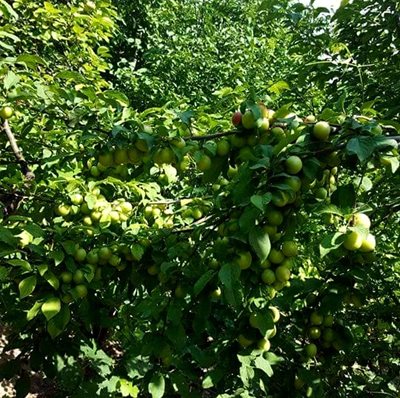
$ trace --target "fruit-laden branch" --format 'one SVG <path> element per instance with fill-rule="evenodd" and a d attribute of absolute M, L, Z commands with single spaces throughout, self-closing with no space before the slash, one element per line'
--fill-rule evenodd
<path fill-rule="evenodd" d="M 7 136 L 9 142 L 12 150 L 19 164 L 20 164 L 21 170 L 27 180 L 32 180 L 36 177 L 35 176 L 31 170 L 20 149 L 19 148 L 14 135 L 11 130 L 7 120 L 4 120 L 2 127 Z"/>

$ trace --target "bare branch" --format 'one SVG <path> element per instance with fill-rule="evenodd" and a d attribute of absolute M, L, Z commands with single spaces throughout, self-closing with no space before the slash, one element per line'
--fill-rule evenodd
<path fill-rule="evenodd" d="M 12 132 L 7 120 L 4 120 L 2 127 L 2 128 L 6 134 L 12 150 L 16 158 L 18 163 L 20 164 L 21 170 L 27 180 L 33 180 L 35 177 L 23 155 L 17 143 L 14 135 Z"/>

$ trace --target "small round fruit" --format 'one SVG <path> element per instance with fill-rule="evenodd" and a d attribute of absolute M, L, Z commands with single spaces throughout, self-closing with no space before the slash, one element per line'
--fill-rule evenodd
<path fill-rule="evenodd" d="M 12 108 L 8 106 L 5 106 L 0 109 L 0 118 L 4 119 L 5 120 L 11 118 L 11 117 L 13 114 L 14 113 Z"/>
<path fill-rule="evenodd" d="M 313 343 L 308 343 L 304 348 L 305 355 L 309 358 L 313 358 L 316 356 L 317 352 L 317 346 Z"/>
<path fill-rule="evenodd" d="M 72 204 L 77 205 L 78 205 L 82 204 L 83 200 L 83 196 L 79 193 L 78 193 L 71 195 L 71 200 Z"/>
<path fill-rule="evenodd" d="M 334 319 L 332 315 L 329 314 L 325 316 L 323 322 L 323 326 L 329 327 L 333 325 Z"/>
<path fill-rule="evenodd" d="M 112 256 L 112 252 L 110 248 L 108 247 L 103 247 L 98 250 L 98 255 L 99 261 L 103 262 L 107 262 L 110 258 Z"/>
<path fill-rule="evenodd" d="M 117 165 L 127 164 L 129 161 L 128 153 L 127 149 L 121 148 L 119 148 L 115 150 L 113 156 L 113 162 L 116 166 Z"/>
<path fill-rule="evenodd" d="M 271 133 L 279 140 L 285 136 L 285 131 L 280 127 L 274 127 L 273 129 L 272 127 Z"/>
<path fill-rule="evenodd" d="M 252 257 L 251 253 L 247 251 L 248 252 L 242 252 L 238 253 L 238 256 L 235 261 L 239 266 L 241 270 L 248 269 L 251 265 L 252 261 Z"/>
<path fill-rule="evenodd" d="M 266 217 L 269 224 L 273 226 L 279 226 L 283 221 L 283 216 L 281 212 L 278 210 L 272 209 L 268 211 L 267 212 Z"/>
<path fill-rule="evenodd" d="M 302 379 L 297 376 L 295 376 L 294 385 L 294 386 L 296 390 L 300 390 L 304 387 L 305 383 Z"/>
<path fill-rule="evenodd" d="M 295 193 L 300 191 L 301 187 L 301 179 L 298 177 L 296 176 L 293 176 L 285 178 L 284 183 L 289 186 L 292 190 Z"/>
<path fill-rule="evenodd" d="M 201 219 L 203 217 L 203 213 L 201 209 L 199 208 L 196 208 L 192 209 L 191 213 L 194 219 L 197 220 Z"/>
<path fill-rule="evenodd" d="M 258 130 L 262 133 L 268 131 L 269 127 L 269 119 L 265 117 L 261 119 L 259 119 L 257 120 L 257 124 Z"/>
<path fill-rule="evenodd" d="M 329 137 L 331 129 L 329 123 L 322 121 L 320 121 L 315 124 L 313 128 L 313 133 L 314 137 L 321 141 L 327 141 Z"/>
<path fill-rule="evenodd" d="M 252 312 L 249 318 L 249 322 L 250 326 L 254 328 L 258 328 L 260 324 L 260 319 L 262 315 L 260 313 L 254 312 L 253 314 Z"/>
<path fill-rule="evenodd" d="M 252 344 L 253 344 L 253 341 L 247 338 L 242 334 L 241 333 L 238 337 L 238 341 L 240 345 L 244 348 L 246 348 Z"/>
<path fill-rule="evenodd" d="M 352 222 L 354 226 L 365 227 L 363 228 L 369 229 L 371 225 L 371 222 L 369 217 L 368 216 L 368 215 L 361 213 L 355 213 L 352 218 Z"/>
<path fill-rule="evenodd" d="M 363 241 L 363 237 L 362 236 L 359 232 L 355 231 L 351 231 L 350 233 L 346 235 L 343 245 L 347 250 L 352 251 L 359 250 L 362 245 Z"/>
<path fill-rule="evenodd" d="M 290 271 L 287 267 L 283 266 L 279 266 L 275 271 L 276 278 L 278 281 L 283 283 L 288 281 L 290 278 Z"/>
<path fill-rule="evenodd" d="M 94 249 L 88 252 L 86 258 L 87 263 L 94 265 L 98 264 L 99 260 L 98 250 Z"/>
<path fill-rule="evenodd" d="M 286 159 L 285 163 L 286 171 L 290 174 L 296 174 L 300 172 L 302 168 L 302 160 L 297 156 L 293 155 Z"/>
<path fill-rule="evenodd" d="M 241 124 L 242 118 L 242 113 L 239 111 L 237 111 L 233 114 L 232 119 L 232 124 L 235 126 L 237 126 Z"/>
<path fill-rule="evenodd" d="M 230 139 L 231 141 L 232 146 L 237 148 L 241 148 L 245 146 L 247 142 L 245 137 L 244 137 L 240 135 L 234 134 L 236 135 L 232 135 Z"/>
<path fill-rule="evenodd" d="M 86 297 L 88 293 L 88 289 L 87 289 L 86 285 L 82 284 L 78 284 L 78 285 L 74 287 L 74 291 L 75 291 L 77 297 L 82 298 Z"/>
<path fill-rule="evenodd" d="M 67 271 L 63 271 L 60 275 L 60 279 L 61 279 L 63 283 L 71 283 L 73 279 L 73 274 L 71 272 Z"/>
<path fill-rule="evenodd" d="M 79 248 L 75 251 L 74 255 L 74 259 L 78 262 L 83 262 L 85 259 L 87 254 L 85 249 L 83 248 Z"/>
<path fill-rule="evenodd" d="M 272 248 L 268 257 L 268 260 L 273 264 L 280 264 L 284 259 L 285 258 L 283 253 L 280 251 L 274 248 Z"/>
<path fill-rule="evenodd" d="M 321 330 L 320 328 L 316 326 L 312 326 L 311 328 L 310 326 L 308 333 L 310 338 L 313 339 L 319 339 L 321 335 Z"/>
<path fill-rule="evenodd" d="M 110 152 L 106 152 L 99 155 L 99 163 L 104 167 L 110 167 L 113 165 L 114 159 L 113 154 Z"/>
<path fill-rule="evenodd" d="M 73 281 L 77 284 L 81 284 L 85 279 L 84 273 L 79 269 L 78 269 L 74 272 L 73 277 Z"/>
<path fill-rule="evenodd" d="M 199 170 L 204 172 L 205 171 L 210 169 L 211 167 L 212 162 L 210 157 L 204 154 L 203 154 L 197 163 L 197 166 Z"/>
<path fill-rule="evenodd" d="M 280 317 L 280 313 L 278 308 L 273 306 L 270 306 L 269 309 L 271 313 L 273 322 L 276 323 L 279 321 Z"/>
<path fill-rule="evenodd" d="M 335 337 L 335 333 L 333 329 L 329 328 L 325 328 L 322 333 L 322 338 L 325 342 L 329 342 L 330 343 L 334 341 Z"/>
<path fill-rule="evenodd" d="M 133 208 L 132 204 L 128 202 L 125 201 L 120 204 L 121 209 L 124 214 L 128 214 L 132 212 Z"/>
<path fill-rule="evenodd" d="M 216 289 L 211 292 L 210 297 L 214 299 L 219 299 L 221 297 L 222 293 L 222 291 L 220 287 L 217 287 Z"/>
<path fill-rule="evenodd" d="M 259 349 L 265 351 L 269 351 L 271 345 L 269 340 L 265 338 L 263 338 L 258 341 L 257 345 Z"/>
<path fill-rule="evenodd" d="M 70 210 L 70 206 L 63 204 L 56 206 L 55 211 L 56 214 L 60 216 L 65 217 L 69 214 L 70 214 L 71 208 Z"/>
<path fill-rule="evenodd" d="M 119 266 L 121 262 L 121 258 L 115 254 L 112 254 L 109 260 L 108 259 L 108 264 L 109 264 L 114 267 L 118 267 Z"/>
<path fill-rule="evenodd" d="M 273 193 L 272 200 L 273 205 L 277 207 L 283 207 L 287 205 L 288 201 L 288 196 L 285 192 L 281 191 L 276 191 L 278 192 Z"/>
<path fill-rule="evenodd" d="M 242 117 L 242 119 L 241 121 L 244 128 L 249 130 L 250 129 L 254 129 L 252 128 L 256 127 L 256 121 L 252 111 L 246 111 Z"/>
<path fill-rule="evenodd" d="M 269 285 L 271 285 L 276 281 L 276 277 L 274 271 L 270 269 L 265 269 L 262 274 L 261 277 L 263 282 Z"/>
<path fill-rule="evenodd" d="M 375 236 L 369 233 L 366 238 L 362 241 L 362 244 L 359 250 L 362 252 L 371 252 L 375 250 L 376 244 Z"/>
<path fill-rule="evenodd" d="M 267 258 L 266 260 L 265 260 L 260 264 L 261 268 L 268 269 L 266 268 L 270 268 L 272 264 L 271 263 Z"/>
<path fill-rule="evenodd" d="M 283 254 L 287 257 L 293 257 L 297 255 L 298 254 L 298 250 L 296 242 L 292 241 L 284 241 L 282 245 L 282 250 Z"/>
<path fill-rule="evenodd" d="M 324 317 L 317 312 L 315 310 L 310 316 L 310 321 L 312 325 L 316 325 L 318 326 L 323 324 Z"/>
<path fill-rule="evenodd" d="M 305 123 L 314 123 L 316 121 L 316 117 L 313 115 L 308 115 L 304 120 Z"/>
<path fill-rule="evenodd" d="M 371 129 L 372 134 L 377 135 L 381 135 L 383 131 L 382 127 L 381 126 L 377 124 L 378 125 L 373 126 Z"/>
<path fill-rule="evenodd" d="M 174 293 L 175 297 L 178 298 L 184 298 L 186 293 L 185 292 L 185 291 L 181 285 L 179 285 L 175 288 Z"/>
<path fill-rule="evenodd" d="M 217 142 L 217 154 L 220 156 L 225 156 L 229 154 L 230 149 L 230 145 L 228 140 L 224 139 Z"/>

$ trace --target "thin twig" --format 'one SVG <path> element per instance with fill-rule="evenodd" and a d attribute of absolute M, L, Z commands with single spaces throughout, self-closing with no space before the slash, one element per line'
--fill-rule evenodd
<path fill-rule="evenodd" d="M 12 150 L 19 164 L 20 164 L 21 170 L 27 180 L 33 180 L 35 177 L 23 155 L 17 143 L 14 135 L 12 132 L 7 120 L 4 120 L 2 127 L 2 128 L 6 134 Z"/>

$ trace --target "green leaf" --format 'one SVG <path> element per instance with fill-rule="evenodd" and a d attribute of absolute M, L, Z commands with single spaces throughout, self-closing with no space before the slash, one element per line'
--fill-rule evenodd
<path fill-rule="evenodd" d="M 209 270 L 198 279 L 195 284 L 193 290 L 195 296 L 196 296 L 203 290 L 210 280 L 214 277 L 215 273 L 213 270 Z"/>
<path fill-rule="evenodd" d="M 293 104 L 292 103 L 288 103 L 283 106 L 276 111 L 274 117 L 276 119 L 283 118 L 290 112 L 290 108 L 291 108 Z"/>
<path fill-rule="evenodd" d="M 288 83 L 284 81 L 279 81 L 275 83 L 268 88 L 268 91 L 272 92 L 278 95 L 280 95 L 283 91 L 291 89 Z"/>
<path fill-rule="evenodd" d="M 344 235 L 339 232 L 335 232 L 337 233 L 330 234 L 325 237 L 322 241 L 319 248 L 321 257 L 322 258 L 324 257 L 332 251 L 338 249 L 342 244 L 344 240 Z"/>
<path fill-rule="evenodd" d="M 268 377 L 272 377 L 273 373 L 272 367 L 271 366 L 267 360 L 262 356 L 258 356 L 254 362 L 256 368 L 264 372 Z"/>
<path fill-rule="evenodd" d="M 123 397 L 131 397 L 135 398 L 138 397 L 139 391 L 138 387 L 137 386 L 132 384 L 133 383 L 129 381 L 121 378 L 119 381 L 120 385 L 120 391 Z"/>
<path fill-rule="evenodd" d="M 356 194 L 355 189 L 353 184 L 350 184 L 346 185 L 337 187 L 339 188 L 335 191 L 334 191 L 331 197 L 331 203 L 344 210 L 353 208 L 355 204 L 356 200 Z"/>
<path fill-rule="evenodd" d="M 53 272 L 49 271 L 47 271 L 43 276 L 46 281 L 56 290 L 58 290 L 60 285 L 59 279 L 57 277 Z"/>
<path fill-rule="evenodd" d="M 29 311 L 27 311 L 27 321 L 30 321 L 36 317 L 39 312 L 42 305 L 42 302 L 38 301 L 36 301 L 32 307 L 31 307 Z"/>
<path fill-rule="evenodd" d="M 18 286 L 20 294 L 21 299 L 26 297 L 30 295 L 35 289 L 37 281 L 37 279 L 35 275 L 23 279 Z"/>
<path fill-rule="evenodd" d="M 21 267 L 24 271 L 31 271 L 32 269 L 31 265 L 26 260 L 18 259 L 14 259 L 10 260 L 7 260 L 7 263 L 13 266 L 17 266 Z"/>
<path fill-rule="evenodd" d="M 41 308 L 41 310 L 44 315 L 48 321 L 51 319 L 60 312 L 61 308 L 61 302 L 59 298 L 57 297 L 51 297 L 44 302 Z"/>
<path fill-rule="evenodd" d="M 152 398 L 160 398 L 164 396 L 165 388 L 165 381 L 163 375 L 159 373 L 156 373 L 152 378 L 148 386 L 148 392 L 151 394 Z"/>
<path fill-rule="evenodd" d="M 256 253 L 260 260 L 262 262 L 266 260 L 269 254 L 271 249 L 271 245 L 269 235 L 260 227 L 255 227 L 250 231 L 249 236 L 249 242 L 253 249 Z"/>
<path fill-rule="evenodd" d="M 267 204 L 271 201 L 272 197 L 272 195 L 271 193 L 267 193 L 263 195 L 255 195 L 251 196 L 250 201 L 255 207 L 261 211 L 264 211 Z"/>
<path fill-rule="evenodd" d="M 38 66 L 36 65 L 41 65 L 46 66 L 46 62 L 40 57 L 36 55 L 28 54 L 22 54 L 17 57 L 17 58 L 16 62 L 20 63 L 24 63 L 28 68 L 34 69 Z"/>
<path fill-rule="evenodd" d="M 238 281 L 239 281 L 240 277 L 241 270 L 239 265 L 235 263 L 225 263 L 221 268 L 218 275 L 220 280 L 224 287 L 224 295 L 228 303 L 233 306 L 237 307 L 242 299 Z"/>
<path fill-rule="evenodd" d="M 3 85 L 5 90 L 8 90 L 13 87 L 17 85 L 20 79 L 16 74 L 11 71 L 9 71 L 5 77 L 4 80 Z"/>
<path fill-rule="evenodd" d="M 60 310 L 58 314 L 57 314 L 51 319 L 49 321 L 47 325 L 47 330 L 50 335 L 53 339 L 62 333 L 66 326 L 69 322 L 71 317 L 69 308 L 67 305 L 63 305 Z"/>
<path fill-rule="evenodd" d="M 142 258 L 144 254 L 144 248 L 139 244 L 136 243 L 132 245 L 130 250 L 133 257 L 136 261 L 140 261 Z"/>
<path fill-rule="evenodd" d="M 6 0 L 0 0 L 0 9 L 8 18 L 13 17 L 14 19 L 18 19 L 19 17 L 18 15 L 10 4 L 8 4 Z"/>
<path fill-rule="evenodd" d="M 16 238 L 14 236 L 7 228 L 0 226 L 0 241 L 3 242 L 12 247 L 17 247 L 19 240 Z"/>

